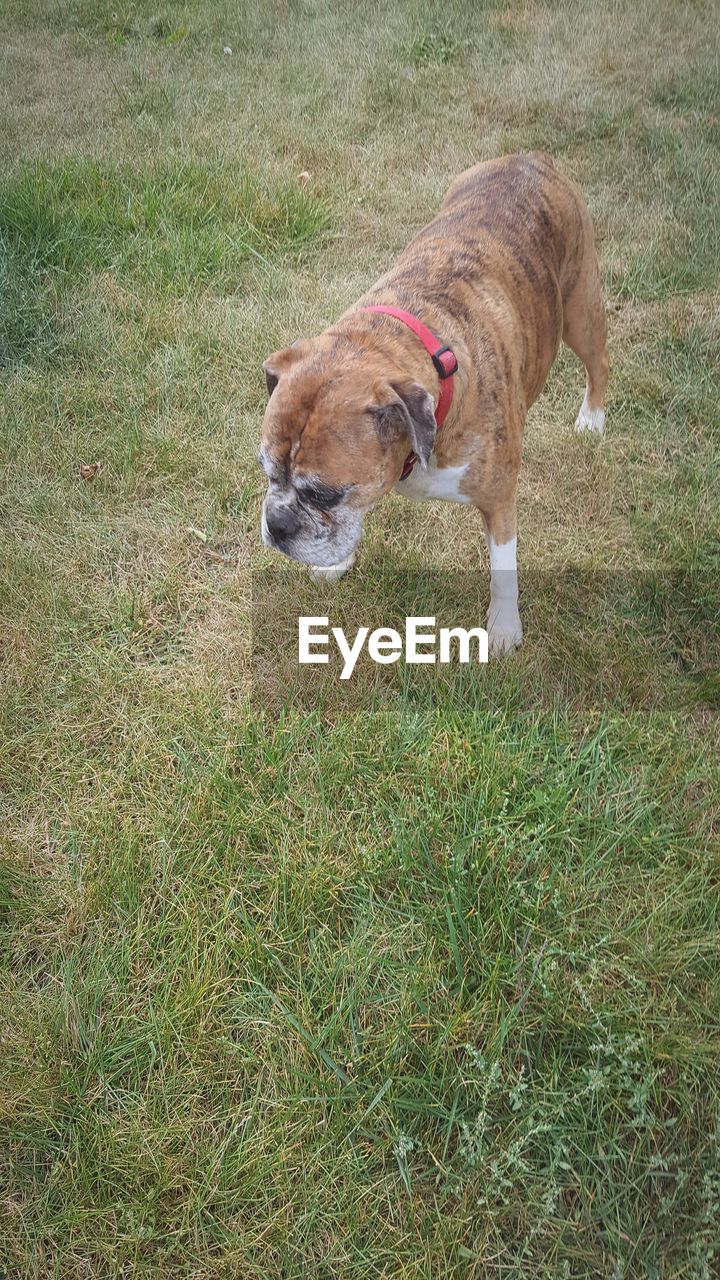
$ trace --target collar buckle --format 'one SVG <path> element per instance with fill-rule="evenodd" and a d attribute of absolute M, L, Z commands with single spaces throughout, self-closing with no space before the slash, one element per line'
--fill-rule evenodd
<path fill-rule="evenodd" d="M 453 376 L 458 370 L 458 361 L 452 349 L 448 346 L 444 346 L 431 353 L 431 358 L 440 379 L 443 380 Z"/>

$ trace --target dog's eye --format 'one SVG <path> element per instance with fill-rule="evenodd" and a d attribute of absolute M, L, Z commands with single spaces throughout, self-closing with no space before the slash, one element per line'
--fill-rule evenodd
<path fill-rule="evenodd" d="M 301 501 L 306 502 L 323 510 L 328 510 L 337 505 L 342 499 L 344 495 L 344 490 L 326 486 L 303 486 L 297 490 Z"/>

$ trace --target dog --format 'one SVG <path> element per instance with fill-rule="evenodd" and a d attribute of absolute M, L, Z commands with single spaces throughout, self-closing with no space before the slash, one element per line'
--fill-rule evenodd
<path fill-rule="evenodd" d="M 269 480 L 260 525 L 264 544 L 310 566 L 315 579 L 335 581 L 352 567 L 366 516 L 389 489 L 415 500 L 442 499 L 476 506 L 482 516 L 490 561 L 490 603 L 486 622 L 490 652 L 511 650 L 523 641 L 518 603 L 516 494 L 526 413 L 541 393 L 562 339 L 585 364 L 586 393 L 575 424 L 576 431 L 603 432 L 608 369 L 606 318 L 591 220 L 582 194 L 544 153 L 527 153 L 490 160 L 463 172 L 451 185 L 436 217 L 417 234 L 387 273 L 361 299 L 317 338 L 303 339 L 269 357 L 263 366 L 268 394 L 259 460 Z"/>

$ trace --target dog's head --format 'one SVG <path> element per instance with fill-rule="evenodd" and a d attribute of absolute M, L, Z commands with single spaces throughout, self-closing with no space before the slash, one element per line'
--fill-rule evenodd
<path fill-rule="evenodd" d="M 399 479 L 406 454 L 412 449 L 425 467 L 435 441 L 436 427 L 433 396 L 419 383 L 406 380 L 383 352 L 325 335 L 315 340 L 303 340 L 269 358 L 264 365 L 268 394 L 259 459 L 269 480 L 262 515 L 262 542 L 295 560 L 319 566 L 332 566 L 348 558 L 359 541 L 365 515 Z"/>

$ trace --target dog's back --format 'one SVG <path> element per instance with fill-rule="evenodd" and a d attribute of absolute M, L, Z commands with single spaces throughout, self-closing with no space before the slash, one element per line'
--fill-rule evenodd
<path fill-rule="evenodd" d="M 566 308 L 582 276 L 596 272 L 592 227 L 583 196 L 544 153 L 534 152 L 497 158 L 474 166 L 455 178 L 435 218 L 418 233 L 374 289 L 392 287 L 409 310 L 424 303 L 436 313 L 440 331 L 459 325 L 465 335 L 474 334 L 482 347 L 491 341 L 512 356 L 513 374 L 521 380 L 526 404 L 531 404 L 541 390 L 564 333 Z M 479 368 L 483 363 L 480 350 L 471 350 L 471 355 Z M 532 348 L 526 349 L 527 335 L 532 335 Z"/>

